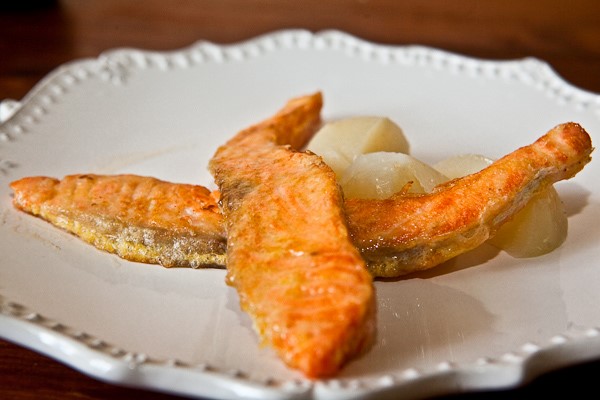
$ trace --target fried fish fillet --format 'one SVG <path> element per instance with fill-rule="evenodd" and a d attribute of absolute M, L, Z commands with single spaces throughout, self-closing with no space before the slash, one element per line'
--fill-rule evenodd
<path fill-rule="evenodd" d="M 362 253 L 373 277 L 395 277 L 432 267 L 475 247 L 493 235 L 499 226 L 515 214 L 533 195 L 557 180 L 570 178 L 589 161 L 592 148 L 589 135 L 578 124 L 566 123 L 556 127 L 533 144 L 508 155 L 477 174 L 450 182 L 437 188 L 432 194 L 419 196 L 399 193 L 387 200 L 349 199 L 344 202 L 354 244 Z M 15 192 L 14 203 L 16 207 L 43 218 L 73 233 L 83 236 L 85 240 L 104 250 L 115 252 L 126 259 L 170 266 L 225 266 L 226 235 L 216 197 L 205 188 L 161 182 L 164 195 L 157 199 L 145 198 L 139 188 L 149 188 L 158 183 L 154 178 L 126 175 L 114 176 L 77 175 L 66 177 L 64 182 L 45 177 L 24 178 L 11 184 Z M 118 209 L 117 205 L 125 202 L 133 184 L 137 185 L 136 207 L 139 211 L 153 204 L 152 213 L 126 213 L 127 209 Z M 100 195 L 105 199 L 122 196 L 109 208 L 96 198 Z M 192 221 L 185 230 L 176 227 L 183 216 Z M 76 184 L 85 189 L 75 196 L 72 187 Z M 92 183 L 97 186 L 91 191 Z"/>
<path fill-rule="evenodd" d="M 285 363 L 312 378 L 334 375 L 350 358 L 366 349 L 374 333 L 374 291 L 372 280 L 358 251 L 352 244 L 346 225 L 341 192 L 332 170 L 317 155 L 297 151 L 312 135 L 320 122 L 321 94 L 292 99 L 273 117 L 242 131 L 217 150 L 209 165 L 221 192 L 221 203 L 226 222 L 227 240 L 227 282 L 239 292 L 241 306 L 251 317 L 262 342 L 273 347 Z"/>
<path fill-rule="evenodd" d="M 210 191 L 200 186 L 165 182 L 154 178 L 131 175 L 104 176 L 88 174 L 68 176 L 61 180 L 45 177 L 27 177 L 11 183 L 11 187 L 14 191 L 13 203 L 17 208 L 42 218 L 78 236 L 100 249 L 117 254 L 126 260 L 160 264 L 166 267 L 224 265 L 226 243 L 223 218 Z"/>
<path fill-rule="evenodd" d="M 480 245 L 494 234 L 498 228 L 518 211 L 536 194 L 558 181 L 571 178 L 591 160 L 590 155 L 593 150 L 590 137 L 582 127 L 575 123 L 566 123 L 557 126 L 532 144 L 521 148 L 498 160 L 480 172 L 439 185 L 429 194 L 415 194 L 399 193 L 387 199 L 379 200 L 349 199 L 345 202 L 351 234 L 354 242 L 365 259 L 372 274 L 379 277 L 396 277 L 407 273 L 432 267 Z"/>

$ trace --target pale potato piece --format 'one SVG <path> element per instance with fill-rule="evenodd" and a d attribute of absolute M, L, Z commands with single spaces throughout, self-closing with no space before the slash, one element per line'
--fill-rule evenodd
<path fill-rule="evenodd" d="M 482 155 L 474 154 L 464 154 L 447 158 L 433 165 L 432 167 L 450 179 L 459 178 L 479 171 L 493 163 L 493 160 Z"/>
<path fill-rule="evenodd" d="M 327 123 L 319 130 L 308 144 L 307 149 L 322 157 L 327 164 L 333 169 L 339 179 L 345 170 L 354 160 L 358 155 L 382 151 L 409 153 L 409 144 L 401 128 L 387 117 L 362 116 L 343 119 Z"/>
<path fill-rule="evenodd" d="M 435 186 L 448 180 L 445 176 L 426 164 L 406 154 L 387 152 L 376 152 L 367 154 L 359 155 L 343 174 L 340 181 L 345 197 L 350 198 L 386 198 L 401 190 L 408 182 L 412 182 L 409 192 L 416 193 L 430 192 Z"/>
<path fill-rule="evenodd" d="M 508 222 L 501 227 L 494 237 L 489 240 L 488 242 L 517 258 L 536 257 L 550 252 L 559 247 L 566 238 L 568 230 L 568 221 L 563 203 L 554 187 L 550 187 L 545 191 L 533 197 L 527 205 Z"/>
<path fill-rule="evenodd" d="M 566 237 L 568 229 L 568 222 L 564 207 L 554 187 L 550 187 L 545 191 L 533 197 L 525 207 L 514 216 L 512 220 L 503 225 L 493 238 L 487 242 L 505 251 L 514 257 L 522 258 L 539 256 L 551 252 L 562 244 Z M 452 179 L 477 172 L 490 164 L 494 161 L 481 155 L 467 154 L 448 158 L 433 165 L 435 169 Z"/>

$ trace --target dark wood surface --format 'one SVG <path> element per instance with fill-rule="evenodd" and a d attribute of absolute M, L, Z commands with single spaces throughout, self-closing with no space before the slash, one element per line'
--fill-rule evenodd
<path fill-rule="evenodd" d="M 135 47 L 153 50 L 172 50 L 187 46 L 198 40 L 207 40 L 219 43 L 232 43 L 275 30 L 289 28 L 301 28 L 310 30 L 339 29 L 371 41 L 390 44 L 417 44 L 435 47 L 470 56 L 499 60 L 536 57 L 549 63 L 564 79 L 585 90 L 600 94 L 600 0 L 547 1 L 497 0 L 404 0 L 284 0 L 280 1 L 254 0 L 200 0 L 92 1 L 14 0 L 0 3 L 0 99 L 21 99 L 46 74 L 61 64 L 78 58 L 95 57 L 105 50 L 117 47 Z M 118 387 L 88 377 L 56 361 L 0 339 L 0 399 L 168 399 L 168 395 Z M 567 387 L 572 394 L 583 391 L 598 393 L 594 376 L 600 376 L 600 361 L 576 366 L 544 375 L 519 390 L 471 394 L 465 397 L 508 398 L 529 398 L 536 395 L 560 392 Z"/>

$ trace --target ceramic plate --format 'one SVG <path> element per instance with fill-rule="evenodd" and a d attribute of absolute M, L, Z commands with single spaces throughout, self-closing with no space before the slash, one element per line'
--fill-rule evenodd
<path fill-rule="evenodd" d="M 21 102 L 2 102 L 0 133 L 0 336 L 55 358 L 95 378 L 118 384 L 199 397 L 344 399 L 376 397 L 385 393 L 407 398 L 452 393 L 456 391 L 514 387 L 543 372 L 569 364 L 600 357 L 600 244 L 600 194 L 597 183 L 600 165 L 595 159 L 573 179 L 556 185 L 568 214 L 569 230 L 567 241 L 554 252 L 537 258 L 516 259 L 486 244 L 425 274 L 376 283 L 378 303 L 378 333 L 373 349 L 350 364 L 334 379 L 310 381 L 284 366 L 269 348 L 260 347 L 248 317 L 239 309 L 236 291 L 224 284 L 224 270 L 169 269 L 126 261 L 100 251 L 42 221 L 12 209 L 9 182 L 28 175 L 62 176 L 75 173 L 132 173 L 214 187 L 206 164 L 218 146 L 241 129 L 270 115 L 292 97 L 320 90 L 324 96 L 324 120 L 357 115 L 388 115 L 404 129 L 413 155 L 430 164 L 453 154 L 478 153 L 495 159 L 535 140 L 559 122 L 576 121 L 583 125 L 597 142 L 600 129 L 600 97 L 571 86 L 536 58 L 502 62 L 478 60 L 424 47 L 376 45 L 339 32 L 282 31 L 226 47 L 204 42 L 171 53 L 121 49 L 63 65 L 45 78 Z"/>

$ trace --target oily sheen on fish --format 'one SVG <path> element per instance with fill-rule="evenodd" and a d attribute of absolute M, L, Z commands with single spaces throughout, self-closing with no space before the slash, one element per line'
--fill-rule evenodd
<path fill-rule="evenodd" d="M 334 375 L 348 361 L 366 349 L 374 333 L 374 291 L 372 280 L 359 253 L 352 243 L 347 230 L 341 191 L 337 184 L 333 171 L 316 155 L 298 151 L 313 134 L 320 121 L 321 93 L 291 100 L 273 117 L 242 131 L 217 150 L 209 165 L 221 192 L 221 203 L 226 222 L 227 240 L 227 282 L 237 290 L 242 308 L 250 315 L 262 342 L 273 348 L 287 365 L 304 373 L 307 377 L 316 378 Z"/>
<path fill-rule="evenodd" d="M 17 208 L 46 220 L 54 225 L 74 234 L 98 248 L 132 261 L 160 264 L 166 267 L 194 267 L 224 265 L 226 242 L 222 216 L 210 191 L 202 186 L 171 183 L 152 178 L 133 175 L 101 175 L 86 174 L 68 176 L 61 180 L 47 177 L 28 177 L 12 182 L 10 187 L 14 190 L 13 204 Z"/>
<path fill-rule="evenodd" d="M 591 160 L 590 155 L 593 149 L 589 135 L 578 123 L 565 123 L 555 127 L 530 145 L 520 148 L 493 163 L 480 172 L 439 185 L 430 194 L 417 194 L 399 193 L 387 199 L 379 200 L 348 199 L 345 203 L 350 230 L 354 243 L 360 250 L 374 276 L 381 277 L 396 277 L 412 272 L 430 268 L 480 245 L 495 234 L 498 228 L 526 205 L 532 197 L 555 182 L 573 177 Z"/>
<path fill-rule="evenodd" d="M 565 123 L 555 127 L 533 144 L 517 150 L 475 175 L 458 179 L 437 188 L 431 194 L 423 195 L 399 193 L 387 200 L 347 199 L 344 206 L 353 242 L 366 260 L 368 269 L 374 277 L 396 277 L 432 267 L 476 247 L 495 234 L 496 230 L 522 208 L 532 196 L 556 181 L 574 176 L 590 159 L 592 145 L 588 133 L 579 124 Z M 217 205 L 218 195 L 200 187 L 162 182 L 158 186 L 168 193 L 155 200 L 139 188 L 151 188 L 159 182 L 153 178 L 128 175 L 102 176 L 88 174 L 68 176 L 61 182 L 54 178 L 42 177 L 25 178 L 11 184 L 15 193 L 14 202 L 16 207 L 41 217 L 75 234 L 102 249 L 116 253 L 126 259 L 172 266 L 199 267 L 211 266 L 226 267 L 226 240 L 223 219 Z M 142 210 L 152 204 L 154 217 L 146 212 L 126 213 L 130 208 L 117 209 L 116 205 L 121 204 L 132 185 L 137 185 L 136 210 Z M 115 196 L 114 207 L 98 207 L 98 195 L 105 199 Z M 184 217 L 196 222 L 177 228 L 177 221 Z M 76 184 L 80 186 L 77 196 L 72 189 Z M 172 202 L 169 194 L 177 194 Z"/>

